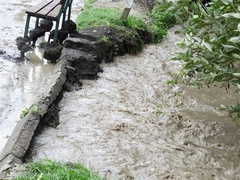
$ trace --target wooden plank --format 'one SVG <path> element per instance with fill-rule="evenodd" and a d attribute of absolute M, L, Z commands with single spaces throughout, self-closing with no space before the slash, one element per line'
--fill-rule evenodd
<path fill-rule="evenodd" d="M 123 20 L 127 19 L 128 16 L 130 12 L 131 8 L 124 8 L 123 12 L 121 16 L 122 21 Z"/>
<path fill-rule="evenodd" d="M 129 0 L 123 11 L 123 12 L 121 16 L 122 21 L 123 20 L 127 19 L 127 18 L 129 14 L 133 4 L 133 0 Z"/>
<path fill-rule="evenodd" d="M 59 5 L 55 7 L 47 16 L 47 18 L 52 20 L 56 20 L 62 6 L 63 5 Z"/>
<path fill-rule="evenodd" d="M 29 14 L 34 14 L 45 7 L 53 1 L 49 1 L 47 2 L 42 2 L 32 7 L 28 10 L 25 12 Z"/>
<path fill-rule="evenodd" d="M 54 1 L 49 4 L 41 10 L 36 13 L 36 16 L 42 17 L 46 17 L 48 13 L 54 9 L 59 3 L 59 1 L 57 0 L 55 1 Z"/>

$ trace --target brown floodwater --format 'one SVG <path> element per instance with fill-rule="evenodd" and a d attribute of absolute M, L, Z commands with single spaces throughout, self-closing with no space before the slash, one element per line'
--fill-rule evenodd
<path fill-rule="evenodd" d="M 160 45 L 147 45 L 143 52 L 135 56 L 129 55 L 118 57 L 111 63 L 102 65 L 104 72 L 99 74 L 100 78 L 94 81 L 84 80 L 82 90 L 65 93 L 59 105 L 61 109 L 59 113 L 60 119 L 60 125 L 56 128 L 46 127 L 40 135 L 36 137 L 30 159 L 35 160 L 46 158 L 57 160 L 82 162 L 108 180 L 119 179 L 157 180 L 162 179 L 240 179 L 240 131 L 225 112 L 218 110 L 220 104 L 235 103 L 239 96 L 230 91 L 226 93 L 224 89 L 217 87 L 198 89 L 194 87 L 184 87 L 180 85 L 173 87 L 166 86 L 166 81 L 171 80 L 181 67 L 181 63 L 169 60 L 175 53 L 180 51 L 175 44 L 182 38 L 174 33 L 178 27 L 169 30 L 169 34 Z M 22 110 L 34 103 L 48 85 L 58 67 L 49 63 L 43 59 L 41 49 L 37 48 L 26 54 L 26 59 L 19 60 L 20 55 L 15 44 L 15 37 L 22 36 L 25 20 L 24 10 L 41 1 L 12 0 L 6 1 L 0 0 L 0 6 L 1 22 L 0 27 L 2 34 L 0 45 L 0 50 L 6 52 L 0 55 L 0 113 L 0 152 L 18 119 Z M 74 17 L 82 8 L 82 2 L 74 0 L 73 7 Z M 124 1 L 114 2 L 110 1 L 107 5 L 120 3 Z M 107 1 L 99 0 L 97 4 L 102 5 Z"/>
<path fill-rule="evenodd" d="M 184 87 L 180 84 L 170 88 L 166 83 L 180 68 L 182 64 L 169 60 L 179 50 L 175 44 L 182 38 L 174 33 L 178 26 L 170 30 L 168 35 L 163 42 L 157 45 L 147 45 L 142 53 L 117 57 L 113 63 L 101 65 L 104 71 L 96 81 L 90 80 L 83 81 L 83 88 L 78 91 L 64 93 L 64 96 L 60 103 L 60 125 L 56 128 L 46 127 L 41 134 L 34 139 L 35 144 L 31 153 L 32 160 L 38 160 L 46 158 L 57 160 L 81 162 L 99 173 L 103 177 L 110 180 L 115 179 L 141 179 L 145 180 L 174 179 L 240 179 L 240 135 L 239 130 L 226 113 L 218 110 L 220 104 L 235 102 L 239 96 L 231 92 L 226 93 L 224 89 L 217 87 L 198 89 L 194 87 Z"/>

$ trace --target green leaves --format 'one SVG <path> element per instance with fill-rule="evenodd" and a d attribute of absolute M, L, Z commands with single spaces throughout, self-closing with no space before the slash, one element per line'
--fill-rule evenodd
<path fill-rule="evenodd" d="M 240 104 L 237 100 L 237 103 L 233 105 L 226 105 L 228 106 L 224 105 L 221 105 L 220 110 L 224 110 L 228 111 L 230 116 L 233 120 L 233 122 L 234 120 L 239 128 L 240 126 L 240 121 L 239 123 L 240 115 Z"/>
<path fill-rule="evenodd" d="M 212 51 L 212 48 L 210 44 L 206 42 L 204 42 L 202 43 L 204 47 L 205 47 L 210 51 Z"/>
<path fill-rule="evenodd" d="M 185 24 L 184 23 L 182 19 L 179 15 L 175 14 L 174 15 L 174 16 L 179 24 L 181 25 Z"/>
<path fill-rule="evenodd" d="M 233 0 L 221 0 L 222 3 L 226 5 L 227 5 L 233 2 Z"/>
<path fill-rule="evenodd" d="M 181 14 L 185 12 L 181 2 L 177 1 L 175 9 L 178 9 L 177 14 L 179 14 L 174 16 L 183 27 L 185 38 L 178 44 L 182 47 L 186 48 L 185 53 L 181 53 L 175 58 L 184 62 L 183 72 L 183 76 L 190 81 L 190 83 L 199 86 L 205 84 L 209 86 L 215 82 L 222 82 L 224 87 L 227 89 L 233 84 L 237 88 L 236 92 L 240 92 L 239 83 L 240 85 L 240 66 L 239 68 L 240 60 L 240 0 L 212 0 L 210 7 L 203 8 L 199 3 L 191 3 L 191 12 L 188 17 L 184 27 Z M 240 104 L 225 106 L 229 112 L 232 112 L 231 116 L 235 115 L 234 117 L 240 118 L 240 108 L 236 107 Z M 181 9 L 182 13 L 179 12 Z"/>
<path fill-rule="evenodd" d="M 151 19 L 150 26 L 149 26 L 152 31 L 153 31 L 155 35 L 154 40 L 155 43 L 159 43 L 167 33 L 167 30 L 175 24 L 176 24 L 176 18 L 178 18 L 174 15 L 175 11 L 175 10 L 170 7 L 172 7 L 172 3 L 171 2 L 167 2 L 163 4 L 159 4 L 155 5 L 150 15 Z"/>
<path fill-rule="evenodd" d="M 22 112 L 20 116 L 20 119 L 24 118 L 29 112 L 30 110 L 30 108 L 25 108 Z"/>
<path fill-rule="evenodd" d="M 225 13 L 227 14 L 223 14 L 222 16 L 227 18 L 232 17 L 239 19 L 240 19 L 240 13 Z"/>
<path fill-rule="evenodd" d="M 38 106 L 35 104 L 34 104 L 29 108 L 25 108 L 22 112 L 20 116 L 20 119 L 24 118 L 27 114 L 31 111 L 35 113 L 38 112 Z"/>
<path fill-rule="evenodd" d="M 240 73 L 234 73 L 232 74 L 235 78 L 236 77 L 240 78 Z"/>
<path fill-rule="evenodd" d="M 227 41 L 234 43 L 240 43 L 240 36 L 235 36 L 237 37 L 232 37 Z"/>

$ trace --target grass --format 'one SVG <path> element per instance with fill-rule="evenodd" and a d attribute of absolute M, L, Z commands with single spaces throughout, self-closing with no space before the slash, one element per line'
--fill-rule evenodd
<path fill-rule="evenodd" d="M 87 8 L 77 17 L 77 21 L 76 21 L 78 28 L 78 29 L 82 29 L 90 27 L 94 27 L 104 25 L 110 26 L 116 19 L 119 19 L 121 12 L 120 10 L 116 8 L 112 9 L 104 8 Z"/>
<path fill-rule="evenodd" d="M 109 37 L 108 36 L 104 36 L 99 39 L 104 42 L 110 43 Z"/>
<path fill-rule="evenodd" d="M 89 6 L 89 8 L 85 8 L 83 12 L 81 12 L 77 18 L 76 22 L 77 26 L 78 29 L 82 29 L 94 27 L 105 26 L 111 27 L 117 30 L 119 35 L 128 41 L 131 45 L 132 49 L 129 53 L 135 53 L 141 51 L 143 47 L 143 41 L 141 40 L 135 40 L 137 39 L 141 39 L 138 33 L 135 33 L 139 30 L 144 31 L 149 31 L 146 24 L 138 17 L 133 16 L 129 16 L 126 20 L 121 20 L 121 15 L 122 11 L 120 9 L 116 8 L 96 8 Z M 102 40 L 107 40 L 105 39 L 99 39 Z"/>
<path fill-rule="evenodd" d="M 76 24 L 77 24 L 78 29 L 82 29 L 92 27 L 102 26 L 106 26 L 113 27 L 117 29 L 121 29 L 121 30 L 125 27 L 132 29 L 141 29 L 147 31 L 148 31 L 148 27 L 147 24 L 142 21 L 139 17 L 133 16 L 129 16 L 126 20 L 122 20 L 120 19 L 122 11 L 123 10 L 121 10 L 117 8 L 95 8 L 91 7 L 84 10 L 77 18 Z"/>
<path fill-rule="evenodd" d="M 48 159 L 44 159 L 44 160 L 37 162 L 32 162 L 25 165 L 24 166 L 23 170 L 20 170 L 14 180 L 104 180 L 96 173 L 91 171 L 81 164 L 79 163 L 66 163 L 53 161 Z"/>
<path fill-rule="evenodd" d="M 91 5 L 97 0 L 88 0 L 85 5 L 84 11 L 79 14 L 76 21 L 77 27 L 79 29 L 83 29 L 91 27 L 103 26 L 107 26 L 112 27 L 118 30 L 122 34 L 128 35 L 129 29 L 139 31 L 151 32 L 154 37 L 154 42 L 156 43 L 160 42 L 167 33 L 167 29 L 171 27 L 176 22 L 172 11 L 166 11 L 171 5 L 171 3 L 162 4 L 155 7 L 152 13 L 150 13 L 149 19 L 148 23 L 144 22 L 140 17 L 129 15 L 127 19 L 123 20 L 121 19 L 121 15 L 123 10 L 118 8 L 96 8 Z M 129 37 L 134 36 L 131 33 Z"/>

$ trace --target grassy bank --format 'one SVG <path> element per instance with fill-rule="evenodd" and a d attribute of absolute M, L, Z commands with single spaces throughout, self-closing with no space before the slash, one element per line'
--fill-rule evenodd
<path fill-rule="evenodd" d="M 163 37 L 167 35 L 167 30 L 175 24 L 176 22 L 173 11 L 166 11 L 171 5 L 173 3 L 166 2 L 165 4 L 159 3 L 161 4 L 156 4 L 152 11 L 146 11 L 146 15 L 147 13 L 149 18 L 146 23 L 139 17 L 134 16 L 130 14 L 127 19 L 123 20 L 120 18 L 122 13 L 123 9 L 115 8 L 103 8 L 105 7 L 96 8 L 91 5 L 96 1 L 90 0 L 86 2 L 84 10 L 80 13 L 78 17 L 76 22 L 78 29 L 82 29 L 90 27 L 103 26 L 109 26 L 119 30 L 123 34 L 131 37 L 132 33 L 129 33 L 129 29 L 137 31 L 146 32 L 151 33 L 153 37 L 152 39 L 152 43 L 159 43 L 163 38 Z"/>
<path fill-rule="evenodd" d="M 17 176 L 14 178 L 10 178 L 8 179 L 21 180 L 102 180 L 102 178 L 96 173 L 88 169 L 83 165 L 79 163 L 69 163 L 57 162 L 47 159 L 38 162 L 34 162 L 30 163 L 20 166 Z"/>

